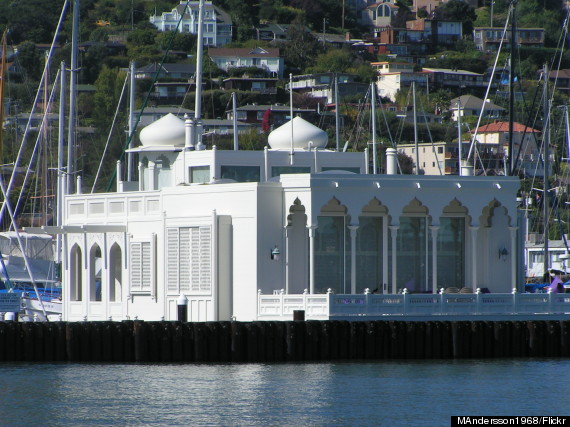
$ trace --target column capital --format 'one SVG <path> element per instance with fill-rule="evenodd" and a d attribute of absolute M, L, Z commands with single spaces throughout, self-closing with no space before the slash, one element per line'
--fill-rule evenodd
<path fill-rule="evenodd" d="M 309 236 L 310 238 L 314 238 L 316 233 L 317 225 L 307 225 L 306 227 L 309 232 Z"/>

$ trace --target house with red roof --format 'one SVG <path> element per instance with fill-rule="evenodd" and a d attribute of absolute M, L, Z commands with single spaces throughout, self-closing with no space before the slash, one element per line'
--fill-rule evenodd
<path fill-rule="evenodd" d="M 543 166 L 541 166 L 539 149 L 540 145 L 539 137 L 540 131 L 515 122 L 513 124 L 513 162 L 515 173 L 523 174 L 526 176 L 544 176 L 544 171 Z M 496 154 L 504 154 L 505 157 L 509 155 L 509 121 L 495 121 L 471 131 L 472 134 L 476 134 L 476 139 L 479 151 Z"/>

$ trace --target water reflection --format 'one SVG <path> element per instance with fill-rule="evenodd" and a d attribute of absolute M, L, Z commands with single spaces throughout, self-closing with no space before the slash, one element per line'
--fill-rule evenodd
<path fill-rule="evenodd" d="M 501 360 L 483 361 L 452 361 L 300 364 L 200 365 L 110 365 L 34 364 L 0 365 L 1 388 L 0 425 L 98 426 L 103 425 L 204 425 L 245 426 L 404 425 L 417 426 L 449 425 L 449 415 L 473 414 L 494 415 L 562 415 L 570 410 L 569 404 L 562 399 L 553 407 L 547 405 L 548 396 L 566 396 L 570 391 L 570 360 Z"/>

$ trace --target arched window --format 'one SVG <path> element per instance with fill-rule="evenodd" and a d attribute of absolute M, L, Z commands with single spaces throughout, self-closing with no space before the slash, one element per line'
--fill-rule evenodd
<path fill-rule="evenodd" d="M 81 250 L 78 245 L 74 245 L 70 252 L 70 297 L 71 301 L 82 301 L 82 255 Z"/>
<path fill-rule="evenodd" d="M 100 246 L 96 245 L 91 248 L 90 252 L 89 261 L 89 300 L 98 302 L 102 301 L 102 273 L 102 260 L 101 251 Z"/>
<path fill-rule="evenodd" d="M 118 244 L 113 244 L 109 253 L 109 286 L 108 293 L 110 302 L 117 302 L 122 300 L 122 251 Z"/>

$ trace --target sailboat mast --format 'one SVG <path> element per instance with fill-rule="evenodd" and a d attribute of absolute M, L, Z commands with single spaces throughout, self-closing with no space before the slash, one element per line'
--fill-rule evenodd
<path fill-rule="evenodd" d="M 129 97 L 129 136 L 130 140 L 129 144 L 129 148 L 133 148 L 133 138 L 130 136 L 134 134 L 135 120 L 134 114 L 135 102 L 135 62 L 131 61 L 130 65 L 129 78 L 129 84 L 130 88 Z M 134 157 L 133 153 L 129 152 L 127 156 L 127 181 L 132 181 L 133 177 L 133 172 L 134 168 L 133 161 Z M 119 180 L 122 177 L 118 177 Z"/>
<path fill-rule="evenodd" d="M 461 120 L 461 104 L 459 100 L 457 103 L 457 111 L 458 115 L 457 118 L 458 140 L 458 175 L 462 177 L 462 141 Z"/>
<path fill-rule="evenodd" d="M 4 87 L 6 62 L 7 50 L 7 30 L 5 30 L 2 36 L 1 46 L 2 52 L 0 67 L 0 118 L 4 118 Z M 1 128 L 0 131 L 0 164 L 3 164 L 3 133 Z"/>
<path fill-rule="evenodd" d="M 376 84 L 372 83 L 371 88 L 372 88 L 371 93 L 371 107 L 372 129 L 372 145 L 373 167 L 373 174 L 378 174 L 377 159 L 377 153 L 376 130 L 376 91 L 375 85 Z"/>
<path fill-rule="evenodd" d="M 195 111 L 194 123 L 196 130 L 193 135 L 198 139 L 194 145 L 197 150 L 202 150 L 204 147 L 202 143 L 202 121 L 201 114 L 202 107 L 201 103 L 202 89 L 202 73 L 203 51 L 203 28 L 204 0 L 200 0 L 199 3 L 198 22 L 197 39 L 197 48 L 196 71 L 196 88 Z"/>
<path fill-rule="evenodd" d="M 75 126 L 76 94 L 76 90 L 78 67 L 78 48 L 79 26 L 79 18 L 80 0 L 74 0 L 73 15 L 72 40 L 71 65 L 70 74 L 70 98 L 69 109 L 68 144 L 67 175 L 67 193 L 73 193 L 74 185 L 75 159 Z"/>
<path fill-rule="evenodd" d="M 513 172 L 513 167 L 512 163 L 513 155 L 513 132 L 514 100 L 515 54 L 516 32 L 516 6 L 517 2 L 516 0 L 512 0 L 511 15 L 512 13 L 511 20 L 512 23 L 511 28 L 510 53 L 509 82 L 509 130 L 508 153 L 506 168 L 506 175 L 510 176 Z"/>
<path fill-rule="evenodd" d="M 418 141 L 417 122 L 416 99 L 415 81 L 412 81 L 412 86 L 413 108 L 413 112 L 414 134 L 415 157 L 416 166 L 414 174 L 419 175 L 419 152 Z"/>
<path fill-rule="evenodd" d="M 66 73 L 65 62 L 62 62 L 60 67 L 60 77 L 59 122 L 58 152 L 57 175 L 57 196 L 56 198 L 57 214 L 56 224 L 59 228 L 62 224 L 63 204 L 63 196 L 65 193 L 64 156 L 65 132 L 65 122 L 64 118 L 65 114 Z M 61 262 L 62 237 L 61 234 L 57 234 L 56 247 L 56 262 Z"/>
<path fill-rule="evenodd" d="M 335 83 L 335 94 L 334 92 L 335 100 L 335 127 L 336 147 L 336 151 L 339 152 L 340 150 L 340 127 L 339 110 L 339 106 L 338 83 L 338 77 L 335 73 L 334 85 Z"/>
<path fill-rule="evenodd" d="M 542 141 L 543 149 L 544 175 L 542 191 L 542 204 L 544 220 L 544 273 L 547 273 L 550 266 L 550 261 L 548 251 L 548 179 L 549 173 L 548 162 L 549 152 L 548 152 L 550 141 L 550 115 L 548 93 L 548 65 L 544 63 L 544 87 L 543 116 Z"/>

